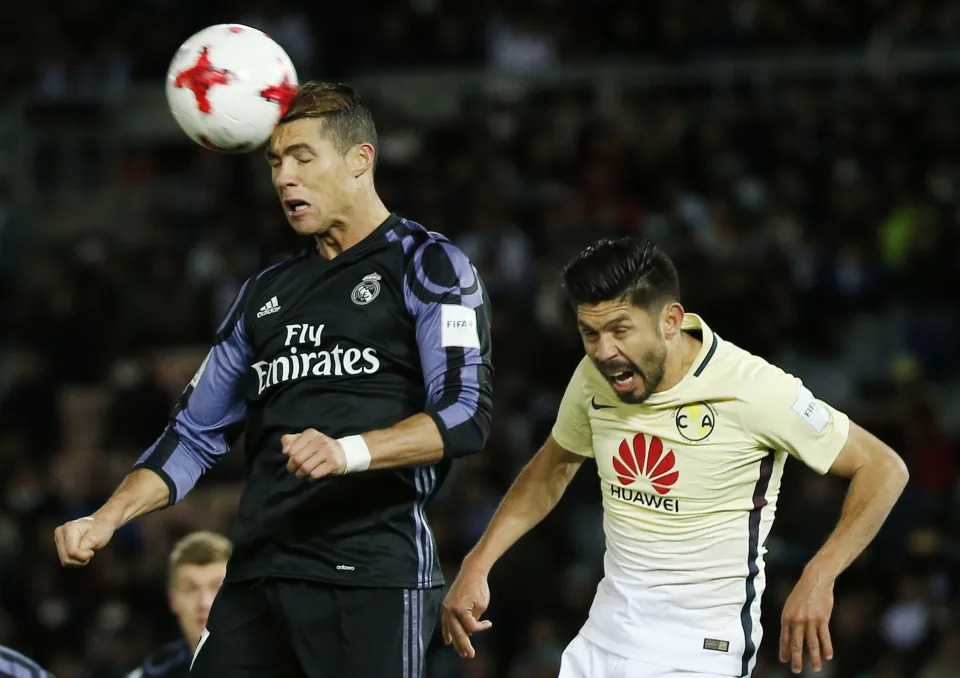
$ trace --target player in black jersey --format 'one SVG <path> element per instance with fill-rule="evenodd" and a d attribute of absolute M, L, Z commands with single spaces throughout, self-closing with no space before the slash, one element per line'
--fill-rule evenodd
<path fill-rule="evenodd" d="M 186 535 L 175 544 L 170 555 L 168 569 L 168 596 L 171 609 L 177 618 L 182 632 L 182 638 L 165 645 L 149 656 L 142 665 L 129 673 L 126 678 L 187 678 L 192 659 L 206 625 L 213 601 L 225 577 L 226 565 L 231 553 L 232 545 L 226 537 L 212 532 L 198 531 Z"/>
<path fill-rule="evenodd" d="M 373 184 L 378 139 L 370 113 L 350 87 L 310 82 L 301 86 L 266 149 L 273 182 L 292 228 L 315 241 L 315 246 L 248 279 L 219 329 L 214 345 L 176 407 L 169 425 L 106 504 L 91 516 L 57 527 L 56 542 L 63 565 L 84 566 L 124 522 L 178 501 L 245 430 L 246 478 L 226 580 L 215 602 L 191 673 L 201 676 L 415 678 L 423 675 L 423 652 L 438 617 L 443 579 L 425 509 L 447 474 L 453 458 L 481 450 L 489 432 L 492 396 L 489 302 L 473 265 L 445 237 L 387 211 Z"/>

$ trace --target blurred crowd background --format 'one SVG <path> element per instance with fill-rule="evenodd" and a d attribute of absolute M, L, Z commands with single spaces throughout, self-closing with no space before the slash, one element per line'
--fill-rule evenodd
<path fill-rule="evenodd" d="M 162 76 L 178 44 L 205 25 L 233 20 L 263 28 L 288 50 L 303 79 L 342 79 L 366 93 L 382 133 L 378 184 L 388 208 L 452 237 L 478 266 L 493 298 L 496 404 L 493 435 L 485 451 L 461 462 L 432 507 L 432 523 L 450 580 L 516 473 L 542 442 L 582 348 L 557 284 L 560 266 L 584 244 L 600 236 L 639 234 L 660 242 L 678 263 L 685 307 L 702 315 L 720 335 L 781 365 L 896 449 L 911 468 L 911 484 L 876 542 L 838 583 L 832 627 L 836 658 L 825 674 L 834 678 L 944 678 L 960 676 L 960 351 L 960 53 L 960 4 L 944 0 L 646 2 L 606 0 L 476 3 L 429 0 L 353 3 L 80 1 L 42 8 L 21 3 L 5 8 L 0 47 L 0 455 L 0 641 L 40 660 L 60 678 L 116 678 L 178 632 L 166 603 L 163 574 L 169 546 L 189 529 L 231 530 L 242 474 L 240 453 L 229 455 L 181 504 L 125 527 L 86 570 L 60 569 L 52 537 L 55 525 L 95 510 L 157 434 L 200 361 L 226 308 L 246 276 L 303 245 L 290 233 L 270 186 L 261 155 L 220 156 L 193 145 L 174 127 L 162 99 Z M 467 664 L 440 647 L 431 654 L 429 678 L 544 678 L 556 676 L 560 652 L 585 619 L 600 572 L 603 547 L 599 494 L 593 468 L 586 463 L 556 511 L 499 563 L 491 578 L 493 630 L 479 640 L 479 658 Z M 780 608 L 803 566 L 837 521 L 846 485 L 789 461 L 767 558 L 766 631 L 755 678 L 786 676 L 776 660 Z"/>

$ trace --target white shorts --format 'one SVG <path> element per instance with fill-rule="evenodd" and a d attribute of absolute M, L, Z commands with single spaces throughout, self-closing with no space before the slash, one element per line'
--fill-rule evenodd
<path fill-rule="evenodd" d="M 679 670 L 622 657 L 601 648 L 578 634 L 565 649 L 562 655 L 559 678 L 717 678 L 722 674 L 712 674 Z"/>

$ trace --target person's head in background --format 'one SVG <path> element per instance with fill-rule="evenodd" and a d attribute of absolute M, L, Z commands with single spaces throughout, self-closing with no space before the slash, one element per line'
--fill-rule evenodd
<path fill-rule="evenodd" d="M 232 551 L 232 543 L 225 537 L 216 533 L 205 531 L 198 531 L 186 535 L 175 544 L 170 554 L 168 570 L 168 597 L 171 609 L 178 619 L 184 636 L 192 650 L 196 649 L 207 620 L 213 601 L 225 577 L 227 563 Z"/>

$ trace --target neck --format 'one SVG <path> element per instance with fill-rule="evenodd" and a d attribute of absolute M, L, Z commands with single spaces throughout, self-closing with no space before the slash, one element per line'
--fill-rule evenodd
<path fill-rule="evenodd" d="M 315 236 L 317 250 L 327 259 L 331 259 L 363 240 L 386 220 L 390 213 L 378 196 L 374 195 L 370 201 L 354 206 L 349 215 L 339 218 L 325 233 Z"/>
<path fill-rule="evenodd" d="M 690 369 L 700 350 L 702 342 L 686 332 L 681 331 L 674 337 L 673 344 L 669 348 L 663 378 L 656 391 L 663 391 L 668 390 L 680 382 Z"/>

